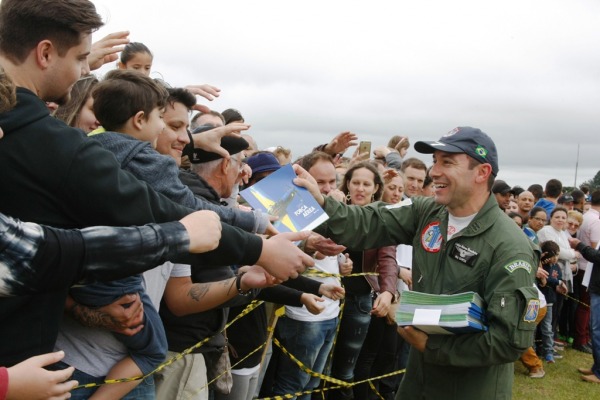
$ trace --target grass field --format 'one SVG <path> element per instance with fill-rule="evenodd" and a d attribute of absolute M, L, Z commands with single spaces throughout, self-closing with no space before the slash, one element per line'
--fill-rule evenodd
<path fill-rule="evenodd" d="M 515 363 L 515 379 L 513 389 L 513 399 L 518 400 L 589 400 L 600 399 L 600 384 L 594 384 L 582 381 L 576 368 L 583 367 L 589 368 L 592 364 L 592 356 L 567 348 L 562 354 L 565 358 L 557 360 L 555 364 L 549 364 L 544 361 L 544 367 L 546 374 L 544 378 L 540 379 L 532 379 L 527 376 L 528 370 L 519 362 Z"/>

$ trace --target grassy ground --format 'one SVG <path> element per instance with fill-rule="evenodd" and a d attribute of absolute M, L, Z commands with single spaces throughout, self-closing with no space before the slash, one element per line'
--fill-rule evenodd
<path fill-rule="evenodd" d="M 515 377 L 513 389 L 513 399 L 518 400 L 585 400 L 600 399 L 600 384 L 594 384 L 582 381 L 576 368 L 583 367 L 589 368 L 592 364 L 592 356 L 567 348 L 562 354 L 565 358 L 557 360 L 555 364 L 549 364 L 544 361 L 544 367 L 546 374 L 544 378 L 540 379 L 532 379 L 527 376 L 528 370 L 519 362 L 515 363 Z"/>

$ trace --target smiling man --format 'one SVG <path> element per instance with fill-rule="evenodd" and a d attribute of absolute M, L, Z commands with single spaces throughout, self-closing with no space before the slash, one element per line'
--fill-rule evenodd
<path fill-rule="evenodd" d="M 435 294 L 450 294 L 475 291 L 485 300 L 488 328 L 487 332 L 453 335 L 428 335 L 412 327 L 398 328 L 399 334 L 412 345 L 406 370 L 396 398 L 459 399 L 511 399 L 514 361 L 532 344 L 539 301 L 533 284 L 537 255 L 518 227 L 500 209 L 490 191 L 499 170 L 497 150 L 491 138 L 480 130 L 468 126 L 454 129 L 437 141 L 416 143 L 415 148 L 419 153 L 433 154 L 433 166 L 430 172 L 435 188 L 435 198 L 416 197 L 411 199 L 412 204 L 401 207 L 387 206 L 380 202 L 361 207 L 349 206 L 321 195 L 315 182 L 307 172 L 296 166 L 299 177 L 296 182 L 308 188 L 330 217 L 323 233 L 338 243 L 356 249 L 365 249 L 396 244 L 413 244 L 413 290 Z"/>

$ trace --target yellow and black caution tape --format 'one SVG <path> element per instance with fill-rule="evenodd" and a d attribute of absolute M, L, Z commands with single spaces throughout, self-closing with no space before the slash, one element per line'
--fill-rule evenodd
<path fill-rule="evenodd" d="M 283 354 L 287 355 L 303 372 L 327 382 L 336 384 L 337 386 L 330 387 L 321 389 L 317 389 L 285 394 L 262 398 L 259 400 L 277 400 L 290 399 L 304 395 L 343 388 L 351 387 L 359 384 L 368 383 L 378 396 L 381 398 L 381 395 L 377 392 L 371 382 L 388 377 L 404 373 L 404 369 L 378 376 L 355 382 L 346 382 L 314 371 L 309 368 L 300 361 L 292 354 L 275 338 L 273 338 L 273 344 L 280 348 Z"/>
<path fill-rule="evenodd" d="M 585 307 L 590 308 L 590 305 L 587 304 L 575 298 L 570 296 L 567 294 L 563 294 L 564 297 L 571 300 L 576 302 Z"/>
<path fill-rule="evenodd" d="M 101 383 L 91 383 L 77 386 L 73 389 L 90 388 L 97 387 L 108 384 L 113 384 L 136 381 L 139 380 L 144 379 L 162 370 L 166 367 L 181 359 L 195 350 L 199 348 L 209 341 L 213 337 L 208 337 L 190 347 L 182 352 L 177 354 L 168 360 L 167 360 L 152 371 L 144 375 L 129 378 L 109 379 Z M 255 309 L 264 302 L 255 300 L 250 303 L 240 314 L 226 325 L 220 333 L 224 331 L 232 324 Z"/>
<path fill-rule="evenodd" d="M 342 278 L 362 276 L 378 276 L 379 274 L 380 273 L 374 272 L 367 272 L 350 274 L 346 275 L 330 273 L 322 272 L 308 269 L 304 274 L 303 272 L 303 276 L 310 277 L 329 277 Z"/>
<path fill-rule="evenodd" d="M 194 345 L 177 354 L 159 365 L 152 371 L 144 375 L 129 378 L 109 379 L 105 380 L 101 383 L 89 383 L 76 386 L 73 390 L 85 388 L 89 388 L 98 387 L 104 385 L 131 382 L 144 379 L 157 373 L 207 343 L 213 337 L 207 337 Z M 394 372 L 388 375 L 384 375 L 360 382 L 350 383 L 343 381 L 314 372 L 305 366 L 279 343 L 275 337 L 272 341 L 305 372 L 320 379 L 325 382 L 337 384 L 338 386 L 296 393 L 295 396 L 311 393 L 319 392 L 353 386 L 358 384 L 405 372 L 403 370 Z M 321 277 L 334 277 L 339 278 L 372 275 L 376 276 L 380 274 L 374 272 L 358 273 L 346 275 L 328 273 L 312 271 L 307 271 L 306 276 Z M 237 316 L 224 327 L 219 333 L 223 332 L 234 323 L 261 305 L 263 301 L 254 300 Z M 267 341 L 259 346 L 230 368 L 232 369 L 247 358 L 267 345 Z M 230 370 L 226 370 L 209 382 L 199 390 L 203 390 Z M 281 398 L 282 399 L 295 397 L 292 395 L 286 395 L 287 397 L 273 397 L 273 399 Z M 343 309 L 343 300 L 340 305 L 340 322 Z M 335 346 L 335 342 L 340 324 L 338 324 L 333 347 Z M 281 315 L 285 310 L 282 306 L 278 311 Z M 330 359 L 333 352 L 330 353 Z"/>

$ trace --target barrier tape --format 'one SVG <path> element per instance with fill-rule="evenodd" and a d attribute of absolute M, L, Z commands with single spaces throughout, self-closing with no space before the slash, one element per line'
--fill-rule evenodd
<path fill-rule="evenodd" d="M 128 378 L 109 379 L 105 380 L 101 383 L 89 383 L 76 386 L 72 390 L 98 387 L 106 385 L 131 382 L 144 379 L 161 371 L 168 366 L 188 355 L 208 342 L 213 336 L 204 339 L 174 356 L 162 363 L 153 370 L 147 374 Z M 373 272 L 358 273 L 346 275 L 308 271 L 303 275 L 315 277 L 336 277 L 336 278 L 372 275 L 376 276 L 380 274 Z M 351 386 L 354 385 L 343 381 L 317 373 L 305 367 L 307 373 L 317 377 L 326 382 L 336 383 L 342 386 L 331 388 L 324 388 L 321 390 L 332 390 L 338 388 Z M 222 333 L 230 326 L 238 320 L 248 314 L 263 303 L 263 301 L 254 300 L 239 314 L 222 329 L 218 334 Z M 340 300 L 340 315 L 333 346 L 334 349 L 340 325 L 344 302 Z M 268 342 L 265 342 L 230 368 L 232 369 L 251 355 L 265 346 Z M 206 384 L 200 391 L 207 387 L 230 370 L 227 370 Z M 287 353 L 297 364 L 304 365 L 286 350 Z M 330 360 L 333 353 L 331 350 L 329 358 Z M 283 346 L 279 344 L 280 348 L 284 350 Z M 309 393 L 315 392 L 313 391 L 306 391 Z M 292 397 L 282 397 L 286 399 Z M 274 343 L 277 339 L 273 338 Z"/>
<path fill-rule="evenodd" d="M 567 294 L 563 294 L 564 297 L 568 299 L 572 300 L 588 308 L 591 306 L 575 298 L 570 296 Z"/>
<path fill-rule="evenodd" d="M 76 386 L 73 390 L 84 388 L 89 388 L 98 387 L 103 385 L 130 382 L 144 379 L 164 369 L 164 368 L 181 359 L 195 350 L 199 348 L 209 341 L 213 337 L 208 337 L 179 353 L 161 364 L 152 371 L 144 375 L 128 378 L 110 379 L 106 380 L 102 383 L 92 383 Z M 263 301 L 254 300 L 237 316 L 233 320 L 226 324 L 224 328 L 219 333 L 223 332 L 232 324 L 255 309 L 263 303 Z"/>

